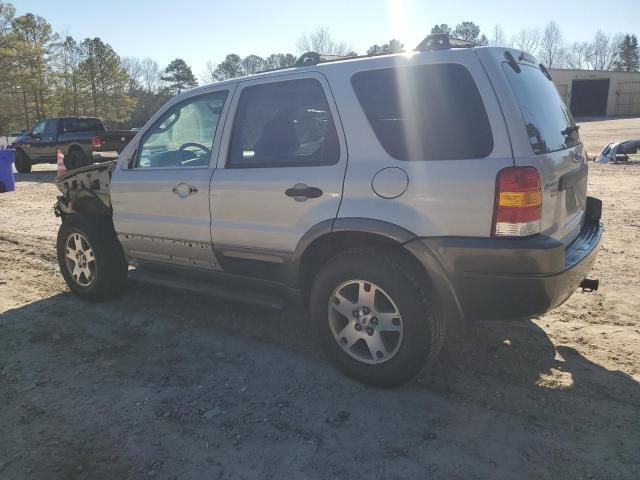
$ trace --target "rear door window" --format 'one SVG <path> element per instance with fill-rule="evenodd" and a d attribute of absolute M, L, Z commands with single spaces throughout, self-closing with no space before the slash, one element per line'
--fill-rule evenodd
<path fill-rule="evenodd" d="M 352 77 L 352 84 L 359 101 L 376 136 L 389 155 L 400 160 L 441 160 L 483 158 L 489 155 L 493 149 L 493 137 L 487 113 L 476 84 L 468 70 L 463 65 L 448 63 L 384 69 L 359 72 Z"/>
<path fill-rule="evenodd" d="M 524 64 L 519 64 L 521 72 L 516 72 L 508 63 L 503 63 L 503 69 L 518 103 L 533 151 L 538 155 L 570 148 L 581 143 L 574 119 L 559 94 L 552 81 L 537 67 Z"/>
<path fill-rule="evenodd" d="M 318 80 L 306 78 L 249 86 L 243 89 L 237 109 L 232 135 L 228 166 L 234 168 L 291 167 L 329 165 L 337 163 L 339 159 L 339 145 L 335 126 L 323 88 Z"/>

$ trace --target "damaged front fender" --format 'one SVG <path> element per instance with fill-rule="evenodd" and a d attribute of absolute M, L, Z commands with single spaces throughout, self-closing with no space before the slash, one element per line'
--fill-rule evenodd
<path fill-rule="evenodd" d="M 54 208 L 56 215 L 64 217 L 69 214 L 82 213 L 108 216 L 112 215 L 112 208 L 110 194 L 110 188 L 112 172 L 115 167 L 115 162 L 107 162 L 85 167 L 68 172 L 57 180 L 56 184 L 61 193 Z"/>

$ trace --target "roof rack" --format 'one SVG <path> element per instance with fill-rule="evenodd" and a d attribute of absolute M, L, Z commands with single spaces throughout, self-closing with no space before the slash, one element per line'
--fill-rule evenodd
<path fill-rule="evenodd" d="M 294 67 L 308 66 L 326 62 L 342 60 L 350 58 L 354 58 L 349 56 L 329 54 L 324 54 L 311 51 L 303 54 L 298 58 L 294 64 Z"/>
<path fill-rule="evenodd" d="M 427 36 L 414 50 L 419 51 L 427 51 L 454 48 L 467 48 L 479 46 L 479 44 L 462 39 L 451 37 L 445 33 L 438 33 Z M 368 58 L 378 56 L 389 55 L 389 53 L 377 53 L 361 55 L 340 55 L 319 53 L 310 51 L 301 55 L 296 61 L 292 67 L 312 66 L 322 63 L 331 62 L 349 59 L 364 58 Z"/>
<path fill-rule="evenodd" d="M 436 33 L 428 36 L 424 39 L 416 46 L 415 51 L 427 51 L 454 48 L 469 48 L 479 46 L 479 44 L 462 39 L 451 37 L 446 33 Z"/>

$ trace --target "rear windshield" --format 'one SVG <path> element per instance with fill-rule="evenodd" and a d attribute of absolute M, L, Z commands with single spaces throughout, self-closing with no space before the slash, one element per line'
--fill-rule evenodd
<path fill-rule="evenodd" d="M 485 107 L 475 82 L 466 68 L 458 64 L 433 64 L 417 66 L 382 69 L 356 73 L 352 78 L 352 84 L 361 105 L 381 145 L 394 158 L 402 160 L 440 160 L 482 158 L 490 154 L 493 149 L 493 138 Z"/>
<path fill-rule="evenodd" d="M 518 102 L 532 148 L 535 154 L 543 154 L 572 147 L 581 143 L 574 119 L 564 103 L 552 81 L 547 78 L 538 67 L 520 64 L 521 73 L 516 72 L 508 63 L 503 63 L 503 69 Z"/>
<path fill-rule="evenodd" d="M 98 119 L 94 118 L 69 118 L 65 120 L 65 128 L 66 132 L 76 132 L 99 131 L 103 131 L 104 129 L 102 122 Z"/>

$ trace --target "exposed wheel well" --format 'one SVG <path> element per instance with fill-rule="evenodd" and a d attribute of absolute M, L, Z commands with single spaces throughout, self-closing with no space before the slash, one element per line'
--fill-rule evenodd
<path fill-rule="evenodd" d="M 376 247 L 391 250 L 404 260 L 405 264 L 410 267 L 415 278 L 421 283 L 427 285 L 429 289 L 433 285 L 431 278 L 417 258 L 399 243 L 384 236 L 372 233 L 362 232 L 334 232 L 322 236 L 311 243 L 304 252 L 300 265 L 299 276 L 304 302 L 307 306 L 310 291 L 315 276 L 327 261 L 342 252 L 359 247 Z M 435 290 L 432 295 L 435 296 Z"/>
<path fill-rule="evenodd" d="M 80 146 L 76 145 L 71 145 L 69 148 L 67 153 L 68 155 L 74 152 L 78 152 L 84 157 L 86 156 L 84 152 Z"/>

